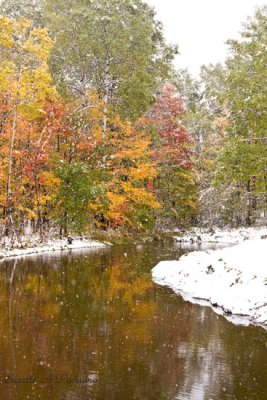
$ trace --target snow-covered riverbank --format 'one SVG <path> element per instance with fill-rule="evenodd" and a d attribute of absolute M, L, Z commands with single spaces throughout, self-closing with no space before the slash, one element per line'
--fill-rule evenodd
<path fill-rule="evenodd" d="M 159 284 L 168 286 L 188 300 L 192 300 L 197 303 L 200 300 L 205 300 L 216 309 L 220 313 L 224 313 L 227 317 L 235 315 L 241 317 L 239 323 L 253 323 L 260 324 L 267 327 L 267 239 L 258 239 L 250 240 L 248 239 L 234 246 L 218 250 L 197 251 L 184 255 L 177 261 L 162 261 L 152 270 L 153 280 Z M 259 230 L 252 232 L 252 229 L 250 237 L 258 237 Z M 224 236 L 225 242 L 231 243 L 231 237 L 227 238 L 226 233 Z M 264 236 L 262 229 L 260 237 Z"/>
<path fill-rule="evenodd" d="M 107 246 L 107 244 L 103 243 L 97 241 L 89 240 L 74 239 L 71 244 L 68 244 L 67 239 L 60 240 L 59 238 L 55 240 L 51 240 L 44 244 L 39 244 L 29 245 L 29 247 L 23 248 L 8 248 L 0 249 L 0 261 L 4 260 L 5 258 L 16 257 L 20 257 L 33 254 L 50 252 L 75 249 L 92 248 L 102 248 Z"/>
<path fill-rule="evenodd" d="M 206 229 L 196 228 L 191 229 L 188 233 L 175 236 L 174 237 L 178 242 L 185 243 L 220 243 L 233 244 L 240 243 L 246 240 L 253 239 L 260 239 L 265 237 L 267 238 L 267 227 L 259 227 L 257 228 L 252 228 L 226 229 L 222 229 L 210 230 Z"/>

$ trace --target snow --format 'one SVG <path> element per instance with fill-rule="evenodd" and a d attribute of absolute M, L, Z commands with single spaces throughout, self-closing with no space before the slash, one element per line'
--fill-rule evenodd
<path fill-rule="evenodd" d="M 13 249 L 11 248 L 0 249 L 0 259 L 1 261 L 6 258 L 23 256 L 40 253 L 45 253 L 53 251 L 57 251 L 77 249 L 88 248 L 101 248 L 106 247 L 110 243 L 102 243 L 97 241 L 78 239 L 73 240 L 72 244 L 68 244 L 66 239 L 59 239 L 57 240 L 49 240 L 46 244 L 40 245 L 34 245 L 33 247 L 21 248 L 17 248 Z"/>
<path fill-rule="evenodd" d="M 267 328 L 267 239 L 254 239 L 247 240 L 233 246 L 217 250 L 197 251 L 184 255 L 177 261 L 161 261 L 152 271 L 153 280 L 159 284 L 168 286 L 188 300 L 203 304 L 200 300 L 205 300 L 209 305 L 213 306 L 215 311 L 226 316 L 229 319 L 237 323 L 247 324 L 252 323 L 261 325 Z M 252 236 L 258 236 L 258 231 L 251 231 Z M 229 234 L 228 241 L 232 240 L 233 237 Z M 227 240 L 226 232 L 222 239 Z"/>
<path fill-rule="evenodd" d="M 228 230 L 230 229 L 222 229 L 210 230 L 206 229 L 194 228 L 189 231 L 186 235 L 177 236 L 173 237 L 179 242 L 184 243 L 207 243 L 205 242 L 214 243 L 226 243 L 233 244 L 240 243 L 246 240 L 251 239 L 260 239 L 265 236 L 267 237 L 267 228 L 263 227 L 255 228 L 243 228 Z"/>

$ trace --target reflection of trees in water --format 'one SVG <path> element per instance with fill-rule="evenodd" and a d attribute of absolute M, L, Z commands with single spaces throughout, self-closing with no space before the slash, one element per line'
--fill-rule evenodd
<path fill-rule="evenodd" d="M 267 332 L 262 328 L 251 326 L 246 328 L 242 327 L 237 327 L 232 324 L 228 324 L 227 329 L 222 330 L 220 338 L 223 343 L 225 351 L 225 363 L 228 364 L 232 374 L 232 379 L 233 383 L 231 387 L 228 387 L 228 381 L 226 384 L 227 391 L 231 394 L 233 398 L 242 399 L 246 397 L 251 400 L 266 400 L 267 386 Z M 233 343 L 235 344 L 233 350 Z"/>
<path fill-rule="evenodd" d="M 211 398 L 223 400 L 236 399 L 265 400 L 267 391 L 266 371 L 267 367 L 267 334 L 262 328 L 237 326 L 227 322 L 224 318 L 213 313 L 209 308 L 196 306 L 192 308 L 192 313 L 184 325 L 188 330 L 187 340 L 179 342 L 178 355 L 184 358 L 185 362 L 184 367 L 187 372 L 184 380 L 180 381 L 174 399 L 207 399 Z M 182 314 L 184 319 L 186 312 Z"/>
<path fill-rule="evenodd" d="M 13 325 L 12 310 L 13 294 L 13 290 L 12 286 L 16 268 L 17 264 L 17 260 L 15 260 L 12 267 L 11 274 L 9 280 L 8 279 L 9 283 L 7 290 L 8 296 L 8 332 L 9 342 L 12 370 L 13 374 L 16 370 L 16 353 L 14 343 L 14 332 Z"/>
<path fill-rule="evenodd" d="M 50 374 L 74 376 L 93 376 L 91 385 L 54 384 L 49 386 L 50 397 L 56 399 L 59 393 L 81 399 L 93 398 L 102 399 L 164 399 L 178 397 L 190 392 L 193 396 L 192 388 L 206 390 L 223 399 L 225 386 L 228 392 L 237 384 L 233 375 L 235 364 L 231 340 L 227 341 L 230 324 L 207 309 L 184 302 L 168 290 L 155 287 L 151 280 L 149 270 L 159 259 L 162 249 L 151 244 L 138 250 L 133 246 L 120 247 L 83 254 L 82 258 L 69 252 L 61 256 L 31 258 L 20 260 L 16 269 L 13 262 L 6 262 L 0 272 L 0 321 L 2 329 L 0 375 L 16 370 L 19 377 L 28 374 L 42 378 Z M 38 385 L 34 387 L 40 398 L 47 398 L 49 388 L 45 385 Z M 6 385 L 4 389 L 9 397 L 15 386 Z M 242 371 L 251 371 L 244 361 L 239 367 Z M 26 390 L 25 385 L 16 387 L 22 393 Z M 245 328 L 233 328 L 233 333 L 237 331 L 243 332 Z M 229 382 L 225 385 L 222 378 L 226 376 Z M 8 346 L 7 331 L 11 339 Z M 12 351 L 15 355 L 16 365 L 13 360 Z"/>
<path fill-rule="evenodd" d="M 184 358 L 186 370 L 191 372 L 186 375 L 185 381 L 178 387 L 176 398 L 179 399 L 185 398 L 192 399 L 204 399 L 209 398 L 220 399 L 224 399 L 226 387 L 231 387 L 233 383 L 232 378 L 231 369 L 225 361 L 225 349 L 221 337 L 226 321 L 220 324 L 219 318 L 208 309 L 209 308 L 199 308 L 199 313 L 195 315 L 194 324 L 191 323 L 190 334 L 186 342 L 181 342 L 178 349 L 179 356 Z M 229 392 L 226 394 L 229 396 Z"/>

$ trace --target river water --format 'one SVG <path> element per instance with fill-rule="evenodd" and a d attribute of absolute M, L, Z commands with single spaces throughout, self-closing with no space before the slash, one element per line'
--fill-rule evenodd
<path fill-rule="evenodd" d="M 55 253 L 7 261 L 0 266 L 0 399 L 7 400 L 43 399 L 47 400 L 157 400 L 166 399 L 189 400 L 223 400 L 230 399 L 267 400 L 267 331 L 259 327 L 236 326 L 208 308 L 186 302 L 170 290 L 156 285 L 152 282 L 150 272 L 159 260 L 177 259 L 190 249 L 180 249 L 173 244 L 154 243 L 143 245 L 115 246 L 105 249 Z"/>

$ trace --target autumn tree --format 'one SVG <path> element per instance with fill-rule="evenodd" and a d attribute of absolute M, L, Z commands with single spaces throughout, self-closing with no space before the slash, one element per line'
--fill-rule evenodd
<path fill-rule="evenodd" d="M 52 45 L 52 42 L 47 33 L 47 29 L 42 29 L 32 28 L 31 23 L 24 19 L 10 19 L 1 15 L 0 20 L 0 45 L 1 61 L 0 84 L 0 93 L 6 100 L 9 111 L 9 121 L 5 125 L 5 132 L 9 137 L 6 182 L 6 200 L 4 204 L 4 212 L 7 221 L 6 228 L 7 226 L 6 234 L 14 226 L 13 222 L 14 198 L 14 189 L 12 179 L 13 178 L 14 156 L 17 132 L 20 128 L 19 123 L 22 118 L 33 120 L 41 113 L 47 97 L 55 97 L 55 90 L 52 85 L 52 80 L 50 76 L 47 63 Z"/>
<path fill-rule="evenodd" d="M 89 164 L 94 166 L 94 170 L 97 174 L 97 188 L 96 195 L 89 205 L 91 219 L 97 226 L 105 229 L 109 227 L 116 228 L 121 227 L 131 230 L 144 230 L 153 226 L 154 219 L 153 210 L 160 208 L 153 190 L 153 181 L 157 173 L 154 163 L 151 158 L 150 145 L 150 139 L 146 132 L 138 129 L 130 122 L 126 120 L 122 120 L 116 112 L 110 110 L 110 118 L 105 139 L 102 135 L 101 118 L 101 112 L 98 107 L 90 109 L 89 119 L 90 123 L 90 137 L 95 146 L 91 154 Z M 95 105 L 99 105 L 96 101 Z"/>
<path fill-rule="evenodd" d="M 196 213 L 197 192 L 195 175 L 193 165 L 192 141 L 183 123 L 185 112 L 182 101 L 177 92 L 176 88 L 170 84 L 166 84 L 159 94 L 155 103 L 147 114 L 146 121 L 151 130 L 153 141 L 152 148 L 153 156 L 158 168 L 158 176 L 156 180 L 157 193 L 160 202 L 163 206 L 162 212 L 164 217 L 175 223 L 183 224 L 188 223 Z"/>
<path fill-rule="evenodd" d="M 112 126 L 107 139 L 110 144 L 110 150 L 107 159 L 107 168 L 110 179 L 107 183 L 107 191 L 106 195 L 109 202 L 109 207 L 105 217 L 114 225 L 120 225 L 125 224 L 130 228 L 141 230 L 153 227 L 154 221 L 153 210 L 158 210 L 160 206 L 153 190 L 153 183 L 154 179 L 157 175 L 156 165 L 151 158 L 151 153 L 149 147 L 151 142 L 149 136 L 143 131 L 138 129 L 128 122 L 115 117 L 112 122 Z"/>

